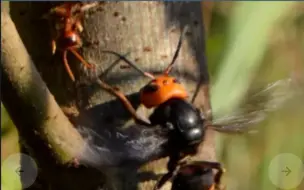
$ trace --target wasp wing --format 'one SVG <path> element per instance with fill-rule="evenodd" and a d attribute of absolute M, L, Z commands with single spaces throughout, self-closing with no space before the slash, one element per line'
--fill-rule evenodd
<path fill-rule="evenodd" d="M 251 133 L 257 132 L 257 129 L 255 129 L 256 124 L 260 123 L 266 119 L 269 113 L 279 109 L 284 103 L 294 95 L 293 85 L 293 81 L 289 78 L 285 79 L 282 79 L 269 84 L 265 87 L 259 90 L 255 90 L 256 93 L 252 93 L 254 94 L 249 96 L 243 105 L 239 110 L 229 114 L 223 116 L 212 121 L 212 129 L 220 132 L 229 133 L 242 133 L 246 132 Z"/>

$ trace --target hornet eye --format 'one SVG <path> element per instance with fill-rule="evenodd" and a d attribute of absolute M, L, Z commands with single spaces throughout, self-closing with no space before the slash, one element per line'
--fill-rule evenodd
<path fill-rule="evenodd" d="M 150 84 L 148 85 L 147 85 L 143 88 L 143 92 L 146 93 L 151 93 L 156 92 L 159 88 L 159 86 L 154 84 Z"/>

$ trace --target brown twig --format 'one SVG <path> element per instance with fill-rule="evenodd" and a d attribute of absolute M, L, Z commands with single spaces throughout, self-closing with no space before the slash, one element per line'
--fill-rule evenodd
<path fill-rule="evenodd" d="M 24 142 L 32 145 L 35 139 L 40 139 L 35 142 L 45 142 L 51 153 L 51 155 L 55 155 L 56 160 L 62 163 L 70 162 L 81 150 L 84 145 L 83 139 L 66 117 L 56 102 L 53 96 L 49 91 L 46 85 L 37 71 L 20 37 L 12 20 L 8 13 L 1 11 L 1 28 L 2 32 L 1 39 L 1 53 L 2 59 L 1 63 L 2 77 L 2 101 L 18 130 L 20 136 L 24 141 Z"/>

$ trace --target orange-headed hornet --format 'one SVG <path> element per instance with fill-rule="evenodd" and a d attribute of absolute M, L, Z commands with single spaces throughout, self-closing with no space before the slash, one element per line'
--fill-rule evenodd
<path fill-rule="evenodd" d="M 143 71 L 133 63 L 118 53 L 111 51 L 104 51 L 102 52 L 113 54 L 122 59 L 132 67 L 145 76 L 151 78 L 151 81 L 140 90 L 140 102 L 148 108 L 156 107 L 155 108 L 150 116 L 149 115 L 150 126 L 161 126 L 164 130 L 168 130 L 168 139 L 167 144 L 164 149 L 169 157 L 169 161 L 167 165 L 168 173 L 162 176 L 154 188 L 154 190 L 159 190 L 168 181 L 175 178 L 175 173 L 178 166 L 180 166 L 180 161 L 188 156 L 191 156 L 197 154 L 199 145 L 204 141 L 206 129 L 210 128 L 216 131 L 230 133 L 241 133 L 247 129 L 249 131 L 247 127 L 245 130 L 246 122 L 241 125 L 238 123 L 230 125 L 218 125 L 214 119 L 210 124 L 197 107 L 188 102 L 188 96 L 186 90 L 182 85 L 175 77 L 169 76 L 169 73 L 179 52 L 182 42 L 183 37 L 186 33 L 188 27 L 185 27 L 180 37 L 176 51 L 170 64 L 168 65 L 163 74 L 155 77 L 150 73 Z M 201 161 L 199 166 L 199 163 L 193 165 L 185 166 L 180 172 L 193 170 L 197 169 L 202 171 L 216 169 L 219 171 L 212 182 L 209 187 L 201 188 L 210 190 L 214 188 L 218 189 L 221 176 L 224 170 L 219 162 L 211 162 Z M 214 176 L 209 174 L 204 175 L 202 174 L 198 177 L 207 178 Z M 259 122 L 257 120 L 248 122 L 247 123 Z M 196 187 L 192 189 L 200 189 Z M 259 117 L 258 120 L 263 119 Z"/>

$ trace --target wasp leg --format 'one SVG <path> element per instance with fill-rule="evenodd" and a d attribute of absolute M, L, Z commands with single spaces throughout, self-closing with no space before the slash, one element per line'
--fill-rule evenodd
<path fill-rule="evenodd" d="M 209 168 L 218 170 L 214 177 L 215 189 L 221 189 L 221 180 L 222 176 L 225 171 L 225 169 L 223 168 L 221 163 L 217 162 L 202 161 L 198 161 L 200 162 L 197 162 L 199 166 L 200 165 L 203 168 Z"/>
<path fill-rule="evenodd" d="M 218 167 L 218 172 L 216 174 L 214 179 L 215 181 L 215 189 L 222 190 L 223 188 L 221 185 L 221 180 L 222 176 L 225 171 L 225 169 L 220 167 L 219 169 Z"/>
<path fill-rule="evenodd" d="M 151 125 L 146 121 L 145 121 L 142 119 L 137 115 L 135 110 L 132 105 L 123 93 L 119 91 L 119 90 L 112 87 L 99 79 L 96 79 L 97 83 L 105 90 L 119 99 L 130 113 L 137 123 L 142 124 L 147 126 Z"/>
<path fill-rule="evenodd" d="M 85 61 L 83 58 L 75 49 L 71 48 L 68 50 L 71 51 L 75 56 L 76 57 L 80 60 L 78 61 L 82 61 L 80 62 L 86 67 L 92 69 L 90 68 L 94 68 L 94 65 L 91 64 Z"/>
<path fill-rule="evenodd" d="M 80 21 L 78 19 L 75 24 L 76 26 L 76 27 L 80 33 L 83 31 L 83 27 Z"/>
<path fill-rule="evenodd" d="M 53 39 L 52 38 L 51 45 L 52 51 L 52 55 L 54 55 L 56 51 L 56 47 L 57 49 L 56 45 L 56 41 Z"/>
<path fill-rule="evenodd" d="M 72 72 L 68 63 L 67 56 L 67 52 L 65 49 L 63 52 L 63 61 L 66 69 L 70 77 L 73 82 L 75 81 L 75 78 Z"/>
<path fill-rule="evenodd" d="M 171 155 L 168 163 L 167 166 L 168 169 L 168 173 L 167 173 L 161 177 L 162 178 L 158 181 L 153 190 L 158 190 L 168 181 L 174 176 L 175 169 L 177 168 L 179 160 L 180 160 L 180 156 L 176 154 L 177 155 L 172 156 Z"/>
<path fill-rule="evenodd" d="M 157 190 L 161 189 L 162 186 L 173 177 L 173 172 L 170 172 L 166 173 L 166 174 L 162 176 L 162 178 L 158 181 L 153 190 Z"/>

